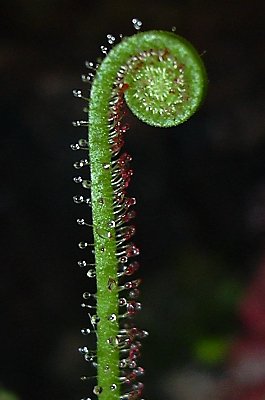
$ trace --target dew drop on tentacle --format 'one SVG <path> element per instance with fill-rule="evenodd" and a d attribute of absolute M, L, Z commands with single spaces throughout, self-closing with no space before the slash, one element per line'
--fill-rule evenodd
<path fill-rule="evenodd" d="M 125 359 L 121 359 L 119 363 L 119 368 L 122 369 L 126 368 L 127 366 L 127 360 Z"/>
<path fill-rule="evenodd" d="M 84 249 L 88 247 L 90 245 L 86 242 L 79 242 L 78 246 L 79 246 L 80 249 Z"/>
<path fill-rule="evenodd" d="M 82 183 L 83 180 L 81 176 L 76 176 L 78 177 L 74 177 L 73 180 L 75 183 Z"/>
<path fill-rule="evenodd" d="M 85 361 L 92 363 L 93 363 L 94 359 L 95 361 L 96 356 L 95 354 L 87 353 L 89 354 L 85 354 L 84 357 Z M 89 377 L 90 379 L 94 377 Z"/>
<path fill-rule="evenodd" d="M 79 139 L 78 141 L 78 145 L 83 149 L 87 150 L 88 148 L 88 143 L 87 139 Z"/>
<path fill-rule="evenodd" d="M 91 182 L 87 180 L 82 180 L 82 183 L 81 181 L 83 188 L 88 189 L 92 188 L 91 187 Z"/>
<path fill-rule="evenodd" d="M 72 94 L 73 92 L 74 97 L 76 97 L 81 98 L 82 96 L 82 91 L 79 89 L 73 89 Z"/>
<path fill-rule="evenodd" d="M 112 391 L 115 391 L 117 389 L 117 385 L 116 384 L 112 384 L 110 387 L 111 392 Z"/>
<path fill-rule="evenodd" d="M 80 148 L 79 144 L 72 144 L 71 143 L 70 148 L 74 151 L 80 150 Z"/>
<path fill-rule="evenodd" d="M 124 306 L 127 305 L 127 300 L 124 298 L 120 298 L 119 300 L 119 304 L 120 306 Z"/>
<path fill-rule="evenodd" d="M 107 34 L 107 40 L 110 45 L 113 45 L 114 44 L 116 39 L 115 36 L 114 36 L 111 34 Z"/>
<path fill-rule="evenodd" d="M 80 379 L 81 381 L 85 381 L 89 380 L 89 377 L 87 376 L 81 376 Z"/>
<path fill-rule="evenodd" d="M 92 278 L 96 277 L 96 271 L 93 269 L 91 269 L 87 272 L 87 276 L 90 278 Z"/>
<path fill-rule="evenodd" d="M 132 219 L 135 218 L 136 214 L 135 210 L 131 210 L 133 211 L 130 211 L 123 216 L 122 217 L 122 221 L 124 222 L 128 222 Z"/>
<path fill-rule="evenodd" d="M 106 170 L 110 170 L 111 164 L 109 163 L 103 163 L 103 169 Z"/>
<path fill-rule="evenodd" d="M 87 127 L 88 125 L 88 121 L 81 120 L 77 120 L 72 122 L 73 127 Z"/>
<path fill-rule="evenodd" d="M 93 306 L 89 304 L 82 303 L 81 306 L 83 308 L 95 309 L 97 307 L 95 305 Z"/>
<path fill-rule="evenodd" d="M 85 335 L 89 335 L 91 332 L 92 331 L 88 328 L 82 328 L 81 331 L 82 334 Z"/>
<path fill-rule="evenodd" d="M 131 299 L 137 299 L 139 297 L 140 293 L 139 289 L 132 289 L 134 290 L 130 290 L 128 294 L 128 297 Z"/>
<path fill-rule="evenodd" d="M 85 218 L 78 218 L 76 221 L 78 225 L 82 226 L 86 226 L 91 227 L 92 225 L 88 223 L 83 219 Z"/>
<path fill-rule="evenodd" d="M 131 316 L 135 314 L 141 310 L 141 303 L 133 301 L 130 301 L 127 305 L 126 307 L 128 315 Z"/>
<path fill-rule="evenodd" d="M 80 196 L 76 195 L 77 196 L 73 196 L 73 199 L 74 203 L 79 204 L 83 203 L 84 202 L 84 198 L 81 194 Z"/>
<path fill-rule="evenodd" d="M 125 289 L 133 289 L 138 288 L 138 287 L 141 283 L 141 279 L 138 279 L 128 282 L 125 283 L 124 286 Z"/>
<path fill-rule="evenodd" d="M 114 313 L 112 314 L 108 317 L 109 322 L 110 321 L 111 322 L 115 322 L 117 319 L 116 313 L 115 315 Z"/>
<path fill-rule="evenodd" d="M 142 21 L 141 21 L 137 18 L 133 18 L 132 21 L 133 26 L 137 31 L 141 29 L 142 25 Z"/>
<path fill-rule="evenodd" d="M 81 80 L 85 83 L 91 83 L 93 81 L 95 74 L 90 72 L 91 73 L 86 74 L 82 74 L 81 76 Z"/>
<path fill-rule="evenodd" d="M 83 355 L 89 352 L 89 349 L 85 346 L 83 347 L 79 347 L 78 349 L 79 353 Z"/>
<path fill-rule="evenodd" d="M 138 247 L 137 247 L 132 243 L 133 244 L 129 244 L 125 251 L 126 252 L 126 256 L 129 257 L 134 257 L 139 255 L 140 251 Z"/>
<path fill-rule="evenodd" d="M 94 298 L 95 300 L 96 296 L 97 295 L 88 292 L 84 292 L 82 296 L 84 299 L 87 299 Z"/>
<path fill-rule="evenodd" d="M 119 346 L 119 341 L 117 336 L 112 337 L 114 336 L 110 337 L 107 339 L 107 343 L 112 346 L 112 347 L 117 348 L 118 344 Z"/>
<path fill-rule="evenodd" d="M 90 69 L 91 70 L 96 71 L 97 67 L 98 69 L 98 64 L 94 62 L 90 61 L 85 61 L 85 64 L 86 68 Z"/>
<path fill-rule="evenodd" d="M 81 261 L 79 261 L 77 262 L 78 266 L 82 268 L 87 266 L 87 262 L 83 260 Z"/>
<path fill-rule="evenodd" d="M 89 205 L 91 208 L 91 199 L 89 198 L 84 198 L 84 196 L 80 195 L 81 196 L 78 195 L 74 196 L 73 195 L 73 200 L 75 204 L 84 204 L 82 203 Z M 79 183 L 78 181 L 77 183 Z"/>
<path fill-rule="evenodd" d="M 89 161 L 86 159 L 82 159 L 82 160 L 75 162 L 73 165 L 75 169 L 79 169 L 85 166 L 89 165 Z"/>
<path fill-rule="evenodd" d="M 103 390 L 102 387 L 98 386 L 96 386 L 93 388 L 93 393 L 96 395 L 100 395 L 98 394 L 102 393 Z"/>
<path fill-rule="evenodd" d="M 137 261 L 133 261 L 135 262 L 130 263 L 126 268 L 124 272 L 126 276 L 127 275 L 129 276 L 136 272 L 139 268 L 139 263 Z"/>
<path fill-rule="evenodd" d="M 101 47 L 100 45 L 101 52 L 105 55 L 107 55 L 108 51 L 108 48 L 106 46 L 102 45 Z"/>
<path fill-rule="evenodd" d="M 128 257 L 124 256 L 121 256 L 119 259 L 119 263 L 122 264 L 124 264 L 128 262 Z"/>

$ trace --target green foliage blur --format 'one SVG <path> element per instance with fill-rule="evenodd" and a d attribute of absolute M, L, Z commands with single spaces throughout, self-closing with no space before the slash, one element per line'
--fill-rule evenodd
<path fill-rule="evenodd" d="M 19 398 L 14 394 L 13 393 L 2 388 L 0 388 L 0 400 L 19 400 Z"/>

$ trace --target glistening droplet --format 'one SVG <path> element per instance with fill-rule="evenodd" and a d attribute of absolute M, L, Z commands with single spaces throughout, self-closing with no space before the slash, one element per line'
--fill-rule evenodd
<path fill-rule="evenodd" d="M 84 292 L 82 296 L 84 299 L 88 299 L 92 297 L 94 297 L 96 296 L 88 292 Z"/>
<path fill-rule="evenodd" d="M 82 330 L 81 328 L 81 332 L 83 335 L 87 335 L 91 333 L 91 330 L 88 328 L 83 328 Z"/>
<path fill-rule="evenodd" d="M 107 34 L 107 40 L 110 45 L 112 45 L 115 41 L 115 37 L 111 34 Z"/>
<path fill-rule="evenodd" d="M 81 381 L 85 381 L 90 379 L 90 377 L 86 376 L 81 376 L 80 379 Z"/>
<path fill-rule="evenodd" d="M 88 69 L 92 69 L 93 70 L 97 68 L 97 64 L 93 62 L 89 61 L 85 61 L 85 65 Z"/>
<path fill-rule="evenodd" d="M 79 347 L 78 350 L 81 354 L 85 354 L 89 352 L 88 348 L 85 346 L 83 347 Z"/>
<path fill-rule="evenodd" d="M 128 295 L 130 299 L 137 299 L 139 297 L 140 293 L 139 289 L 135 288 L 137 289 L 133 289 L 129 291 Z"/>
<path fill-rule="evenodd" d="M 126 368 L 127 364 L 127 363 L 126 359 L 121 359 L 119 365 L 120 368 L 123 369 L 121 368 Z"/>
<path fill-rule="evenodd" d="M 85 166 L 86 165 L 88 165 L 88 161 L 86 160 L 82 160 L 75 162 L 73 165 L 75 169 L 79 169 Z"/>
<path fill-rule="evenodd" d="M 108 318 L 109 321 L 112 322 L 116 321 L 117 317 L 116 314 L 112 313 L 114 314 L 111 314 Z"/>
<path fill-rule="evenodd" d="M 82 186 L 87 189 L 90 189 L 91 185 L 91 183 L 87 180 L 83 180 L 82 182 Z"/>
<path fill-rule="evenodd" d="M 77 121 L 73 121 L 72 123 L 73 127 L 84 127 L 88 125 L 88 121 L 78 120 Z"/>
<path fill-rule="evenodd" d="M 93 326 L 97 324 L 100 320 L 100 319 L 96 314 L 91 316 L 89 314 L 91 322 L 91 323 Z"/>
<path fill-rule="evenodd" d="M 80 146 L 77 144 L 72 144 L 71 143 L 70 148 L 75 151 L 80 149 Z"/>
<path fill-rule="evenodd" d="M 108 48 L 107 47 L 102 45 L 101 47 L 100 45 L 101 52 L 102 50 L 102 53 L 106 55 L 108 52 Z"/>
<path fill-rule="evenodd" d="M 84 359 L 88 362 L 92 362 L 94 360 L 95 356 L 91 354 L 88 353 L 84 355 Z"/>
<path fill-rule="evenodd" d="M 108 341 L 106 342 L 112 346 L 117 347 L 119 343 L 118 338 L 116 337 L 110 337 L 106 340 Z"/>
<path fill-rule="evenodd" d="M 93 388 L 93 392 L 95 395 L 99 395 L 102 391 L 103 390 L 101 386 L 96 386 Z"/>
<path fill-rule="evenodd" d="M 72 92 L 75 98 L 76 97 L 80 97 L 78 98 L 82 97 L 82 91 L 79 89 L 74 89 Z"/>
<path fill-rule="evenodd" d="M 78 143 L 81 147 L 87 147 L 88 145 L 88 141 L 85 139 L 80 139 L 79 138 Z"/>
<path fill-rule="evenodd" d="M 78 261 L 78 266 L 81 267 L 85 267 L 87 264 L 87 262 L 83 260 L 82 261 Z"/>
<path fill-rule="evenodd" d="M 104 162 L 103 167 L 105 170 L 109 170 L 110 168 L 110 164 L 109 163 L 105 163 Z"/>
<path fill-rule="evenodd" d="M 124 298 L 120 298 L 119 300 L 119 304 L 120 306 L 124 306 L 127 305 L 127 300 Z"/>
<path fill-rule="evenodd" d="M 86 249 L 84 248 L 88 247 L 88 243 L 86 242 L 79 242 L 78 246 L 79 246 L 80 249 Z"/>
<path fill-rule="evenodd" d="M 73 180 L 75 183 L 81 183 L 83 180 L 81 176 L 76 176 L 78 177 L 74 177 Z"/>
<path fill-rule="evenodd" d="M 90 278 L 94 278 L 96 275 L 96 271 L 92 269 L 91 269 L 87 272 L 87 276 Z"/>
<path fill-rule="evenodd" d="M 84 201 L 84 197 L 80 195 L 81 196 L 73 196 L 73 201 L 77 204 L 83 203 Z"/>
<path fill-rule="evenodd" d="M 133 18 L 132 21 L 133 25 L 136 30 L 140 30 L 142 26 L 142 22 L 137 18 Z"/>

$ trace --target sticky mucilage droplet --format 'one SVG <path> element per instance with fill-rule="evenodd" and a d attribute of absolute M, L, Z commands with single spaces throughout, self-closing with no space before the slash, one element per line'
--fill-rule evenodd
<path fill-rule="evenodd" d="M 75 195 L 77 196 L 73 196 L 73 199 L 74 203 L 79 204 L 83 203 L 84 201 L 84 197 L 81 195 L 79 196 Z"/>
<path fill-rule="evenodd" d="M 78 349 L 79 353 L 81 353 L 83 355 L 89 352 L 88 348 L 85 346 L 83 347 L 79 347 Z"/>
<path fill-rule="evenodd" d="M 81 261 L 79 261 L 77 262 L 78 266 L 82 268 L 87 266 L 87 262 L 83 260 Z"/>
<path fill-rule="evenodd" d="M 142 21 L 141 21 L 137 18 L 133 18 L 132 20 L 133 26 L 137 31 L 141 29 L 142 25 Z"/>
<path fill-rule="evenodd" d="M 90 269 L 87 273 L 87 276 L 90 278 L 94 278 L 96 275 L 96 271 L 94 269 Z"/>
<path fill-rule="evenodd" d="M 81 333 L 84 335 L 89 335 L 91 332 L 92 331 L 88 328 L 83 328 L 82 330 L 81 328 Z"/>
<path fill-rule="evenodd" d="M 109 322 L 110 321 L 111 322 L 115 322 L 117 319 L 116 313 L 115 315 L 114 313 L 112 314 L 108 317 Z"/>
<path fill-rule="evenodd" d="M 79 89 L 73 89 L 72 94 L 73 92 L 74 97 L 76 97 L 81 98 L 82 96 L 82 91 Z"/>
<path fill-rule="evenodd" d="M 78 246 L 79 246 L 80 249 L 84 249 L 88 247 L 90 245 L 86 242 L 79 242 Z"/>
<path fill-rule="evenodd" d="M 74 183 L 82 183 L 83 180 L 81 176 L 78 176 L 73 178 Z"/>
<path fill-rule="evenodd" d="M 71 144 L 70 147 L 73 151 L 79 150 L 80 148 L 81 147 L 77 144 Z"/>
<path fill-rule="evenodd" d="M 102 393 L 103 390 L 101 386 L 95 386 L 93 389 L 93 393 L 96 395 L 100 395 L 98 394 Z"/>
<path fill-rule="evenodd" d="M 116 39 L 115 38 L 112 34 L 107 34 L 107 40 L 110 45 L 114 44 L 114 43 Z"/>

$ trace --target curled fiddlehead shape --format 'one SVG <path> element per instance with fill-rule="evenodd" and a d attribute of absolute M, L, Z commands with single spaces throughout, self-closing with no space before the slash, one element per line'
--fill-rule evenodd
<path fill-rule="evenodd" d="M 84 150 L 89 152 L 89 159 L 82 159 L 73 165 L 78 169 L 89 166 L 90 170 L 90 177 L 77 176 L 73 180 L 91 192 L 91 199 L 83 195 L 74 196 L 75 203 L 87 203 L 92 209 L 95 263 L 89 266 L 85 258 L 77 263 L 81 267 L 88 267 L 87 276 L 96 279 L 97 292 L 93 294 L 85 292 L 83 296 L 88 302 L 81 305 L 89 308 L 89 327 L 82 329 L 83 334 L 95 333 L 97 340 L 97 348 L 92 350 L 87 347 L 79 348 L 80 353 L 96 367 L 96 382 L 92 392 L 102 400 L 134 400 L 142 398 L 143 384 L 140 380 L 144 372 L 143 368 L 138 365 L 141 347 L 141 339 L 147 336 L 147 332 L 136 327 L 132 319 L 142 307 L 138 300 L 140 279 L 130 277 L 138 270 L 139 264 L 135 259 L 139 253 L 139 248 L 131 241 L 136 231 L 130 221 L 136 216 L 133 207 L 136 202 L 135 198 L 127 196 L 127 188 L 133 173 L 130 167 L 131 155 L 122 151 L 125 134 L 129 127 L 125 120 L 125 100 L 132 113 L 146 123 L 155 126 L 168 127 L 180 124 L 189 118 L 197 109 L 203 100 L 206 83 L 206 73 L 200 57 L 190 43 L 171 32 L 156 31 L 138 33 L 130 37 L 125 37 L 109 51 L 104 45 L 100 48 L 106 56 L 100 65 L 90 62 L 86 64 L 90 73 L 82 76 L 83 80 L 92 84 L 88 101 L 88 121 L 74 121 L 74 126 L 88 126 L 88 140 L 82 139 L 76 144 L 72 146 L 73 150 Z M 79 247 L 84 251 L 91 248 L 88 242 L 80 242 Z M 86 99 L 80 90 L 74 90 L 74 96 Z M 111 45 L 116 41 L 112 35 L 107 35 L 108 41 Z M 89 225 L 83 218 L 76 221 L 81 225 Z M 82 380 L 89 379 L 85 375 Z"/>

